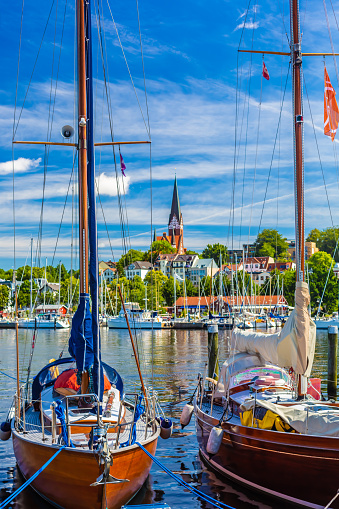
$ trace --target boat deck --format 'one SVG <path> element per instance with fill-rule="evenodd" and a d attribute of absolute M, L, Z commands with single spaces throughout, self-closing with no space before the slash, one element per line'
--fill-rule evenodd
<path fill-rule="evenodd" d="M 43 444 L 52 444 L 52 435 L 50 427 L 46 427 L 42 430 L 40 415 L 40 411 L 34 411 L 33 407 L 30 407 L 25 414 L 25 423 L 24 432 L 27 440 Z M 111 450 L 118 449 L 123 444 L 128 445 L 131 431 L 131 423 L 133 419 L 133 413 L 127 408 L 124 421 L 127 425 L 122 426 L 119 436 L 118 445 L 117 442 L 117 433 L 107 433 L 108 444 Z M 144 421 L 139 418 L 136 424 L 136 436 L 135 440 L 141 442 L 150 438 L 153 434 L 151 426 L 147 426 L 147 429 Z M 84 433 L 71 433 L 71 439 L 76 448 L 88 449 L 89 433 L 91 428 L 88 427 Z M 55 438 L 59 444 L 62 442 L 62 436 L 60 435 Z M 57 420 L 57 424 L 60 425 L 59 420 Z"/>

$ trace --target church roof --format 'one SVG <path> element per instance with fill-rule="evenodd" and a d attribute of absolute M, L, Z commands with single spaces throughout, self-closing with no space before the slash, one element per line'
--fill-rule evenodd
<path fill-rule="evenodd" d="M 175 179 L 173 193 L 171 210 L 169 218 L 169 223 L 170 223 L 174 215 L 175 215 L 178 221 L 180 222 L 181 214 L 180 206 L 178 189 L 177 184 L 177 180 L 175 176 Z"/>

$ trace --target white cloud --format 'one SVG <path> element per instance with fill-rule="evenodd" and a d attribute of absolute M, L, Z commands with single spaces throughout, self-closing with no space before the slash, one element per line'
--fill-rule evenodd
<path fill-rule="evenodd" d="M 256 22 L 250 21 L 248 22 L 240 23 L 239 26 L 238 24 L 234 30 L 235 31 L 236 31 L 243 28 L 248 29 L 255 29 L 259 28 L 259 22 Z"/>
<path fill-rule="evenodd" d="M 41 158 L 35 159 L 31 159 L 21 157 L 14 161 L 14 171 L 17 173 L 23 173 L 38 167 L 41 161 Z M 0 164 L 0 175 L 6 175 L 12 173 L 13 169 L 13 161 L 11 160 L 1 163 Z"/>
<path fill-rule="evenodd" d="M 118 188 L 119 187 L 120 194 L 128 194 L 129 187 L 130 183 L 130 176 L 122 177 L 118 177 L 118 186 L 117 185 L 117 180 L 115 176 L 110 176 L 105 173 L 101 173 L 101 175 L 96 178 L 98 188 L 100 195 L 117 196 L 118 192 Z"/>

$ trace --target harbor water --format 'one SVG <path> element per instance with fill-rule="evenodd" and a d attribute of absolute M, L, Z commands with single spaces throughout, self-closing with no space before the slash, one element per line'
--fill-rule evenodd
<path fill-rule="evenodd" d="M 287 505 L 251 492 L 219 477 L 201 462 L 195 436 L 194 416 L 189 424 L 182 432 L 179 421 L 182 408 L 196 386 L 198 372 L 203 373 L 207 357 L 207 331 L 179 330 L 168 330 L 152 331 L 139 331 L 136 335 L 140 360 L 147 386 L 153 385 L 158 394 L 165 415 L 174 421 L 173 436 L 168 440 L 158 439 L 157 458 L 167 467 L 192 486 L 230 506 L 239 509 L 281 509 Z M 172 509 L 205 509 L 213 507 L 180 486 L 157 465 L 153 465 L 148 481 L 130 504 L 148 504 L 165 501 Z M 127 330 L 113 330 L 101 329 L 103 360 L 117 369 L 124 379 L 126 389 L 132 389 L 138 381 L 138 376 Z M 0 360 L 0 422 L 5 419 L 16 387 L 15 374 L 15 330 L 0 330 L 1 355 Z M 62 351 L 64 357 L 68 356 L 68 342 L 69 330 L 40 330 L 36 338 L 32 362 L 32 375 L 36 374 L 50 359 L 59 357 Z M 0 443 L 0 501 L 2 501 L 24 482 L 16 467 L 11 440 Z M 322 378 L 322 390 L 326 395 L 327 357 L 327 332 L 320 332 L 317 336 L 316 353 L 312 376 Z M 30 488 L 26 488 L 9 507 L 24 509 L 46 509 L 51 507 Z M 27 368 L 31 352 L 32 330 L 19 330 L 21 381 L 27 378 Z M 219 332 L 219 357 L 222 362 L 228 355 L 228 331 Z"/>

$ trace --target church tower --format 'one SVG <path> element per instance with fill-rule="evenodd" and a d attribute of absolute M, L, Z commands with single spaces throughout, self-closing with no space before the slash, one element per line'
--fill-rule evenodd
<path fill-rule="evenodd" d="M 179 195 L 178 191 L 177 180 L 175 176 L 171 210 L 169 215 L 168 232 L 168 236 L 165 231 L 162 236 L 157 238 L 157 240 L 165 240 L 170 243 L 172 247 L 176 249 L 176 254 L 185 254 L 186 250 L 184 247 L 183 238 L 183 220 L 180 207 Z"/>
<path fill-rule="evenodd" d="M 168 236 L 170 240 L 172 247 L 176 248 L 178 254 L 184 254 L 183 235 L 183 220 L 180 207 L 179 195 L 178 191 L 177 180 L 175 176 L 171 210 L 169 217 L 168 230 Z"/>

